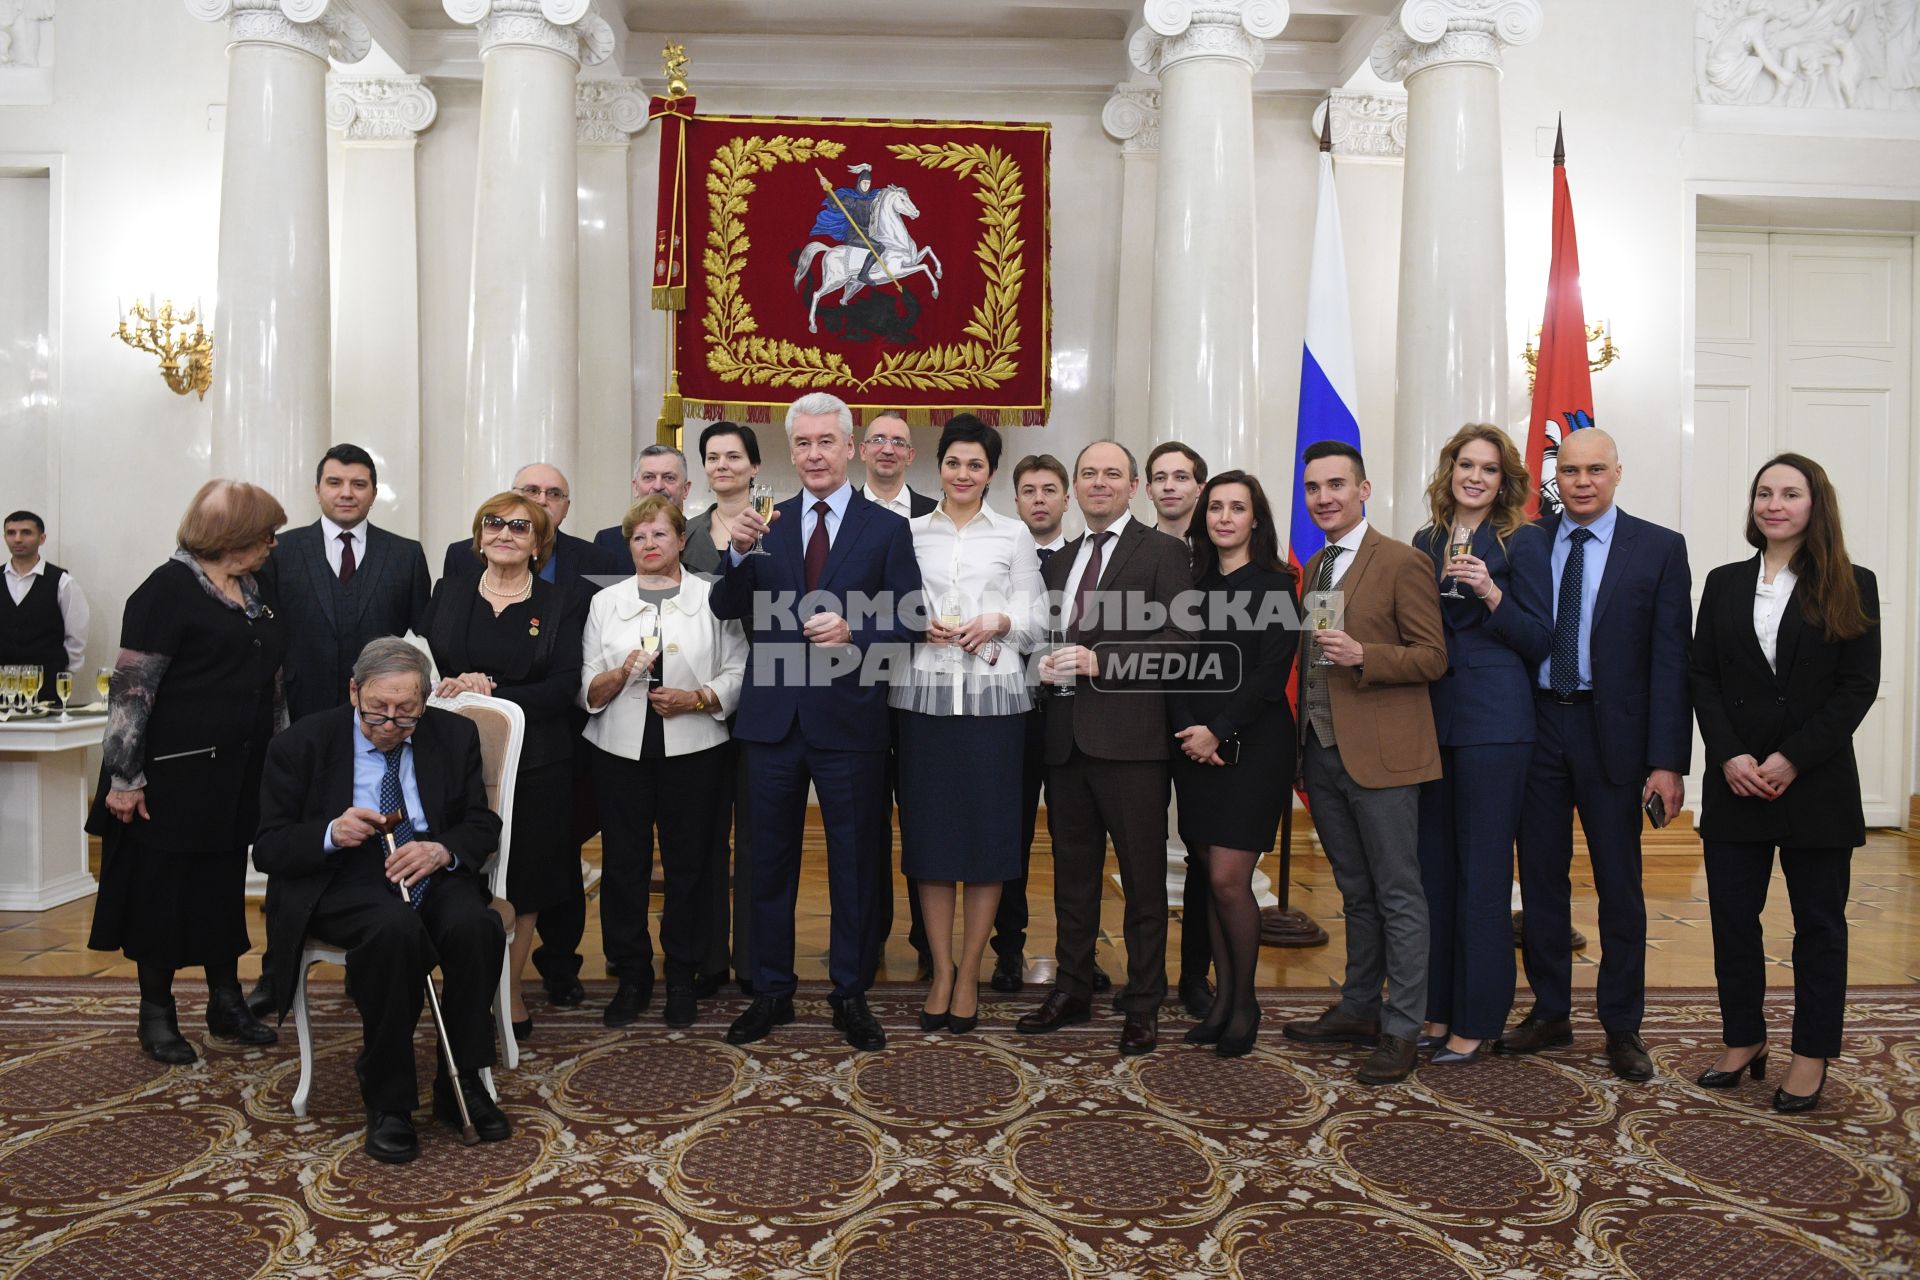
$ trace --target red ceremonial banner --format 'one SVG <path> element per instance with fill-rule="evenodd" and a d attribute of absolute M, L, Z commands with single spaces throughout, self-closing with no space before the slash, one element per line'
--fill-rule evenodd
<path fill-rule="evenodd" d="M 670 115 L 662 145 L 654 305 L 674 311 L 672 349 L 679 394 L 691 417 L 764 422 L 808 390 L 832 391 L 860 412 L 895 407 L 919 423 L 965 409 L 994 424 L 1042 425 L 1050 403 L 1048 124 L 699 116 L 684 99 L 654 101 L 655 116 Z"/>
<path fill-rule="evenodd" d="M 1594 424 L 1594 406 L 1573 211 L 1564 162 L 1564 142 L 1557 133 L 1553 172 L 1552 249 L 1546 303 L 1537 360 L 1526 460 L 1533 483 L 1526 511 L 1530 517 L 1558 512 L 1561 508 L 1556 469 L 1558 447 L 1568 433 Z"/>

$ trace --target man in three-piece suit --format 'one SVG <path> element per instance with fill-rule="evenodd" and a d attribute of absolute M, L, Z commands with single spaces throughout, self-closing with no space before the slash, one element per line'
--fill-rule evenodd
<path fill-rule="evenodd" d="M 1133 520 L 1126 509 L 1140 482 L 1132 453 L 1114 441 L 1097 441 L 1083 448 L 1074 465 L 1074 492 L 1088 532 L 1048 560 L 1042 576 L 1049 591 L 1064 601 L 1069 645 L 1047 656 L 1042 674 L 1050 680 L 1074 679 L 1074 695 L 1053 699 L 1045 717 L 1048 817 L 1054 852 L 1058 971 L 1054 989 L 1039 1009 L 1019 1019 L 1018 1031 L 1038 1035 L 1089 1019 L 1105 851 L 1111 837 L 1122 881 L 1128 978 L 1117 1001 L 1125 1016 L 1119 1049 L 1126 1056 L 1151 1052 L 1157 1045 L 1158 1010 L 1166 992 L 1166 825 L 1171 734 L 1160 683 L 1125 665 L 1141 656 L 1176 648 L 1193 638 L 1173 621 L 1175 598 L 1193 584 L 1186 544 Z"/>
<path fill-rule="evenodd" d="M 505 935 L 480 865 L 499 845 L 501 821 L 487 804 L 477 729 L 462 717 L 426 706 L 429 665 L 425 654 L 402 639 L 380 638 L 369 643 L 353 668 L 349 705 L 314 714 L 273 739 L 266 754 L 254 858 L 273 886 L 267 918 L 270 947 L 295 962 L 309 937 L 345 949 L 351 993 L 362 1019 L 364 1046 L 356 1065 L 368 1119 L 365 1149 L 374 1160 L 401 1164 L 419 1154 L 411 1113 L 419 1101 L 413 1042 L 427 976 L 436 965 L 445 975 L 442 1011 L 458 1070 L 457 1087 L 443 1060 L 434 1087 L 434 1114 L 459 1128 L 458 1086 L 481 1138 L 502 1141 L 512 1130 L 478 1076 L 495 1058 L 492 1006 L 503 963 Z M 273 1008 L 284 1018 L 297 983 L 297 963 L 286 963 L 273 973 Z M 378 837 L 385 814 L 403 813 L 390 858 Z"/>
<path fill-rule="evenodd" d="M 1373 1046 L 1355 1079 L 1370 1086 L 1401 1081 L 1414 1070 L 1418 1036 L 1425 1016 L 1430 934 L 1418 854 L 1419 784 L 1440 777 L 1441 763 L 1427 684 L 1447 671 L 1446 639 L 1431 562 L 1421 553 L 1372 529 L 1363 513 L 1370 491 L 1361 454 L 1348 444 L 1322 440 L 1303 452 L 1303 500 L 1327 544 L 1305 566 L 1302 580 L 1310 592 L 1340 592 L 1345 614 L 1338 627 L 1319 631 L 1300 656 L 1301 765 L 1313 818 L 1342 897 L 1347 939 L 1346 971 L 1339 1002 L 1315 1019 L 1287 1023 L 1286 1038 L 1311 1043 L 1355 1043 Z"/>
<path fill-rule="evenodd" d="M 293 720 L 347 703 L 351 668 L 365 644 L 376 637 L 423 633 L 431 583 L 422 544 L 375 527 L 368 518 L 377 493 L 377 469 L 373 458 L 360 446 L 340 443 L 327 451 L 317 465 L 315 492 L 321 514 L 315 523 L 283 533 L 260 574 L 268 596 L 276 601 L 291 641 L 282 672 L 288 713 Z M 262 957 L 262 975 L 247 1000 L 257 1016 L 269 1006 L 273 957 L 271 950 Z"/>
<path fill-rule="evenodd" d="M 889 734 L 887 689 L 870 662 L 911 641 L 919 630 L 912 612 L 923 586 L 907 521 L 858 495 L 846 478 L 854 450 L 851 410 L 840 398 L 813 392 L 789 407 L 785 426 L 802 492 L 778 506 L 770 527 L 750 508 L 735 519 L 734 539 L 709 600 L 716 616 L 748 622 L 753 648 L 733 734 L 744 746 L 753 848 L 754 1001 L 726 1033 L 731 1044 L 753 1043 L 792 1019 L 794 920 L 809 784 L 817 791 L 827 841 L 831 927 L 829 960 L 835 1025 L 856 1050 L 882 1049 L 886 1037 L 864 998 L 877 969 L 884 937 L 878 898 L 886 886 L 887 802 L 884 786 Z M 766 554 L 750 554 L 763 531 Z"/>
<path fill-rule="evenodd" d="M 1524 1020 L 1495 1044 L 1497 1052 L 1525 1054 L 1571 1045 L 1570 874 L 1573 814 L 1579 814 L 1597 890 L 1602 954 L 1595 996 L 1612 1070 L 1635 1083 L 1651 1079 L 1653 1064 L 1639 1035 L 1644 1003 L 1646 920 L 1641 878 L 1641 806 L 1657 796 L 1667 816 L 1678 814 L 1691 753 L 1689 684 L 1690 574 L 1684 541 L 1678 533 L 1619 511 L 1613 500 L 1622 471 L 1614 440 L 1595 427 L 1569 433 L 1558 450 L 1556 465 L 1563 511 L 1541 522 L 1551 541 L 1553 632 L 1550 656 L 1535 672 L 1536 739 L 1517 844 L 1523 905 L 1523 960 L 1535 1002 Z"/>
<path fill-rule="evenodd" d="M 555 530 L 554 552 L 538 571 L 543 580 L 574 588 L 584 613 L 585 601 L 604 586 L 633 574 L 630 555 L 616 559 L 596 544 L 560 531 L 572 500 L 566 475 L 547 463 L 530 463 L 516 471 L 510 488 L 546 509 Z M 538 912 L 535 929 L 541 944 L 531 956 L 552 1005 L 562 1008 L 577 1007 L 586 995 L 578 976 L 583 962 L 578 950 L 585 930 L 585 898 L 583 886 L 566 904 Z M 576 749 L 574 756 L 574 839 L 582 844 L 598 830 L 598 816 L 584 750 Z M 471 537 L 450 543 L 444 556 L 443 577 L 478 577 L 485 563 L 474 551 Z M 587 721 L 585 710 L 578 710 L 573 716 L 576 739 Z"/>

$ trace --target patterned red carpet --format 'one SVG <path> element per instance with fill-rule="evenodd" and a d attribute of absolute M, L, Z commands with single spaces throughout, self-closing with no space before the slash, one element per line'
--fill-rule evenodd
<path fill-rule="evenodd" d="M 1596 1030 L 1561 1055 L 1422 1070 L 1410 1085 L 1373 1091 L 1351 1084 L 1352 1058 L 1284 1043 L 1278 1022 L 1318 1009 L 1323 993 L 1270 992 L 1261 1050 L 1238 1062 L 1177 1044 L 1184 1021 L 1165 1020 L 1163 1049 L 1141 1060 L 1116 1056 L 1117 1018 L 1031 1042 L 1011 1035 L 1011 1020 L 1031 1002 L 987 1004 L 975 1035 L 927 1038 L 909 1030 L 919 994 L 899 987 L 875 992 L 892 1047 L 856 1059 L 829 1029 L 821 990 L 803 990 L 800 1022 L 744 1052 L 719 1036 L 740 1000 L 715 1001 L 690 1035 L 647 1024 L 614 1034 L 598 1025 L 599 988 L 585 1010 L 555 1015 L 534 1000 L 537 1033 L 521 1069 L 500 1080 L 515 1138 L 469 1150 L 422 1111 L 422 1158 L 395 1169 L 365 1159 L 352 1064 L 358 1030 L 336 986 L 316 985 L 320 1059 L 310 1120 L 295 1120 L 288 1105 L 297 1072 L 290 1020 L 281 1046 L 244 1052 L 190 1033 L 205 1055 L 195 1067 L 167 1070 L 137 1052 L 131 983 L 18 978 L 0 984 L 0 1275 L 105 1280 L 278 1276 L 919 1278 L 1132 1277 L 1669 1277 L 1702 1280 L 1907 1274 L 1920 1257 L 1920 989 L 1855 990 L 1847 1050 L 1821 1111 L 1793 1120 L 1769 1112 L 1772 1081 L 1718 1096 L 1689 1083 L 1714 1052 L 1716 1015 L 1703 992 L 1658 993 L 1645 1029 L 1661 1073 L 1652 1086 L 1628 1086 L 1607 1075 Z"/>

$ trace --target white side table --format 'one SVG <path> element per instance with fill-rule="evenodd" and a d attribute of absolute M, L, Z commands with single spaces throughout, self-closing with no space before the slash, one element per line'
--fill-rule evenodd
<path fill-rule="evenodd" d="M 106 715 L 93 713 L 62 722 L 55 718 L 0 722 L 0 910 L 47 910 L 95 892 L 98 886 L 88 867 L 88 843 L 84 829 L 91 783 L 86 766 L 86 748 L 101 745 L 106 727 Z"/>

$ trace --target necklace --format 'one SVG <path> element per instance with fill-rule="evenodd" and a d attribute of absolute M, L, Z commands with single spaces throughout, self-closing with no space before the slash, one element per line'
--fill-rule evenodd
<path fill-rule="evenodd" d="M 509 602 L 516 602 L 530 597 L 533 575 L 529 571 L 522 586 L 510 590 L 490 583 L 489 580 L 492 576 L 492 569 L 483 572 L 480 584 L 481 592 Z"/>

